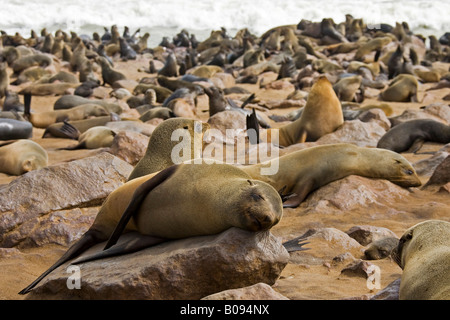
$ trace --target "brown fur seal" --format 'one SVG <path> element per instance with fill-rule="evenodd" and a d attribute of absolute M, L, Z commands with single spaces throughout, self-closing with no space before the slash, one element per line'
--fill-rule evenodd
<path fill-rule="evenodd" d="M 57 122 L 62 122 L 65 120 L 78 120 L 85 119 L 92 116 L 98 117 L 99 116 L 105 116 L 110 113 L 103 107 L 99 105 L 91 104 L 86 104 L 69 109 L 65 110 L 60 110 L 48 111 L 36 113 L 31 113 L 25 109 L 25 114 L 34 127 L 41 128 L 46 128 L 50 125 Z"/>
<path fill-rule="evenodd" d="M 11 67 L 16 75 L 20 73 L 22 71 L 28 68 L 33 66 L 37 66 L 46 67 L 52 64 L 52 59 L 50 55 L 38 53 L 34 54 L 23 56 L 14 61 L 14 62 Z"/>
<path fill-rule="evenodd" d="M 362 80 L 362 77 L 358 75 L 354 76 L 346 77 L 340 79 L 338 82 L 333 85 L 333 89 L 340 101 L 352 101 L 361 102 L 363 98 L 360 97 L 357 92 L 360 88 Z"/>
<path fill-rule="evenodd" d="M 6 96 L 6 93 L 8 89 L 9 83 L 9 77 L 7 69 L 7 64 L 6 62 L 2 62 L 1 64 L 0 62 L 0 99 L 1 99 Z"/>
<path fill-rule="evenodd" d="M 279 133 L 279 145 L 286 146 L 307 141 L 314 141 L 326 134 L 334 131 L 343 124 L 344 119 L 340 102 L 336 95 L 330 82 L 325 76 L 321 76 L 313 86 L 308 96 L 307 102 L 300 118 L 293 122 L 278 129 L 270 129 L 271 134 Z"/>
<path fill-rule="evenodd" d="M 377 148 L 382 148 L 394 151 L 399 153 L 402 152 L 415 152 L 419 150 L 425 141 L 441 143 L 446 144 L 450 142 L 450 126 L 431 119 L 416 119 L 401 123 L 393 127 L 381 137 L 377 144 Z"/>
<path fill-rule="evenodd" d="M 101 57 L 97 57 L 97 61 L 100 65 L 102 70 L 102 75 L 103 81 L 102 85 L 108 84 L 112 87 L 114 83 L 115 82 L 121 80 L 126 80 L 126 76 L 122 73 L 113 69 L 105 58 L 100 56 Z"/>
<path fill-rule="evenodd" d="M 98 126 L 105 126 L 109 122 L 114 121 L 118 121 L 121 119 L 116 114 L 112 113 L 111 115 L 106 116 L 102 116 L 86 119 L 71 121 L 58 122 L 53 124 L 49 125 L 44 132 L 43 138 L 52 137 L 67 138 L 74 139 L 78 139 L 79 135 L 84 132 L 93 127 Z"/>
<path fill-rule="evenodd" d="M 191 153 L 189 159 L 194 159 L 199 158 L 203 143 L 203 135 L 209 127 L 208 123 L 203 123 L 191 119 L 181 118 L 172 118 L 164 121 L 157 126 L 153 132 L 150 138 L 145 155 L 143 157 L 137 164 L 127 180 L 131 180 L 144 175 L 162 170 L 174 164 L 172 160 L 172 152 L 174 151 L 174 147 L 181 143 L 178 136 L 176 141 L 172 141 L 172 136 L 176 130 L 184 130 L 187 135 L 191 140 L 190 151 Z M 181 139 L 186 139 L 182 135 Z"/>
<path fill-rule="evenodd" d="M 33 83 L 18 92 L 19 94 L 26 95 L 44 96 L 51 95 L 64 95 L 68 89 L 79 87 L 79 83 Z"/>
<path fill-rule="evenodd" d="M 399 300 L 450 300 L 450 222 L 435 220 L 428 220 L 417 224 L 405 231 L 392 255 L 397 263 L 403 270 L 399 293 Z"/>
<path fill-rule="evenodd" d="M 132 252 L 169 240 L 220 233 L 231 227 L 236 227 L 253 232 L 268 230 L 282 218 L 282 201 L 276 190 L 264 182 L 253 180 L 241 170 L 231 165 L 219 164 L 182 164 L 170 167 L 160 172 L 129 181 L 111 193 L 103 204 L 91 228 L 52 266 L 19 294 L 25 294 L 31 290 L 47 275 L 59 266 L 76 257 L 94 245 L 109 239 L 104 251 L 91 257 L 87 257 L 84 261 Z M 133 231 L 140 240 L 124 246 L 120 244 L 114 246 L 121 234 Z"/>
<path fill-rule="evenodd" d="M 178 66 L 175 54 L 172 51 L 167 57 L 164 66 L 158 71 L 158 75 L 160 75 L 168 77 L 176 77 L 179 75 L 178 70 Z"/>
<path fill-rule="evenodd" d="M 0 147 L 0 171 L 10 175 L 21 175 L 27 172 L 45 167 L 48 165 L 48 156 L 46 151 L 38 144 L 31 140 L 26 139 L 22 140 L 19 140 L 13 143 Z"/>
<path fill-rule="evenodd" d="M 406 74 L 400 74 L 392 80 L 387 89 L 383 91 L 380 95 L 381 99 L 385 101 L 402 102 L 418 102 L 417 94 L 418 90 L 418 82 L 416 78 L 412 75 Z"/>
<path fill-rule="evenodd" d="M 110 128 L 103 126 L 97 126 L 90 128 L 83 133 L 79 135 L 78 140 L 78 144 L 71 147 L 63 148 L 63 150 L 88 149 L 94 149 L 110 147 L 112 145 L 115 135 L 116 137 L 116 132 Z"/>
<path fill-rule="evenodd" d="M 284 203 L 284 207 L 297 207 L 306 197 L 312 191 L 328 183 L 345 177 L 349 175 L 358 175 L 371 178 L 386 179 L 403 187 L 421 186 L 421 183 L 414 169 L 406 159 L 397 153 L 388 150 L 371 148 L 358 147 L 351 144 L 332 144 L 313 147 L 297 151 L 263 163 L 242 167 L 241 169 L 254 178 L 271 184 L 275 189 L 280 190 L 285 187 L 284 192 L 296 194 Z M 261 168 L 275 168 L 278 164 L 278 169 L 275 173 L 268 175 L 261 175 Z"/>

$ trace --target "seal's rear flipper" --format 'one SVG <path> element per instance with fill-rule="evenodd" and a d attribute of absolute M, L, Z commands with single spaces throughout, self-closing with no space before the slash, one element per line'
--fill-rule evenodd
<path fill-rule="evenodd" d="M 247 115 L 246 118 L 247 135 L 248 135 L 250 143 L 253 144 L 258 144 L 260 140 L 259 139 L 259 124 L 255 110 L 254 108 L 253 111 L 251 115 Z"/>
<path fill-rule="evenodd" d="M 42 274 L 34 281 L 28 286 L 18 293 L 22 295 L 27 293 L 33 289 L 41 280 L 51 272 L 66 262 L 82 253 L 89 248 L 96 244 L 105 240 L 100 233 L 95 230 L 88 230 L 82 237 L 80 240 L 70 247 L 62 257 L 53 265 Z"/>
<path fill-rule="evenodd" d="M 130 232 L 125 235 L 132 238 L 130 240 L 114 245 L 108 249 L 83 257 L 79 258 L 70 263 L 74 265 L 86 262 L 105 258 L 110 257 L 122 255 L 135 252 L 155 245 L 164 242 L 168 240 L 162 238 L 150 236 L 143 235 L 137 232 Z"/>
<path fill-rule="evenodd" d="M 76 140 L 79 136 L 80 135 L 80 131 L 75 127 L 71 124 L 65 120 L 63 125 L 59 130 L 59 132 L 60 132 L 66 136 L 68 138 Z"/>
<path fill-rule="evenodd" d="M 417 154 L 418 150 L 419 151 L 423 145 L 425 141 L 423 138 L 417 138 L 410 147 L 405 153 L 412 153 Z"/>
<path fill-rule="evenodd" d="M 116 244 L 123 231 L 131 218 L 138 210 L 142 202 L 148 194 L 150 192 L 160 184 L 172 175 L 176 170 L 178 166 L 174 165 L 161 171 L 156 175 L 146 181 L 142 184 L 136 189 L 128 206 L 122 216 L 115 229 L 111 235 L 104 249 L 105 250 Z"/>

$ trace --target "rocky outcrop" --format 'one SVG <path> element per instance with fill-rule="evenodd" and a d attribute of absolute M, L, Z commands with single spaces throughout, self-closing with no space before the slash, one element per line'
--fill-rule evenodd
<path fill-rule="evenodd" d="M 18 245 L 35 232 L 35 227 L 39 225 L 45 226 L 42 232 L 54 221 L 55 226 L 63 231 L 64 225 L 57 227 L 58 223 L 64 220 L 63 216 L 77 217 L 84 221 L 84 216 L 76 213 L 59 213 L 63 217 L 57 217 L 57 211 L 97 206 L 115 189 L 125 182 L 133 168 L 130 164 L 108 153 L 104 152 L 98 155 L 66 163 L 50 166 L 24 174 L 0 189 L 0 247 L 12 247 Z M 77 235 L 67 235 L 69 241 Z M 71 224 L 79 223 L 70 218 Z M 53 216 L 43 217 L 53 212 Z M 34 241 L 27 240 L 29 245 Z M 83 224 L 87 222 L 78 222 Z"/>
<path fill-rule="evenodd" d="M 248 232 L 237 228 L 232 228 L 216 235 L 196 237 L 165 243 L 130 254 L 79 264 L 80 288 L 76 290 L 76 280 L 71 272 L 67 272 L 68 264 L 63 265 L 52 272 L 41 284 L 28 294 L 27 299 L 190 299 L 198 299 L 221 291 L 249 286 L 259 283 L 273 285 L 288 262 L 289 255 L 282 245 L 280 240 L 269 232 L 259 233 Z M 74 289 L 68 289 L 68 279 L 74 285 Z M 105 244 L 100 244 L 94 248 L 102 248 Z"/>

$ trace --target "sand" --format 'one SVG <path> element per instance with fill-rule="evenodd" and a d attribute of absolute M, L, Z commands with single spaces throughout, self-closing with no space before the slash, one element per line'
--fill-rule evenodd
<path fill-rule="evenodd" d="M 354 225 L 370 225 L 388 228 L 400 237 L 407 228 L 419 222 L 429 219 L 438 219 L 450 221 L 450 198 L 448 193 L 436 193 L 412 188 L 412 194 L 406 199 L 401 199 L 396 203 L 392 203 L 392 207 L 403 214 L 393 214 L 391 210 L 380 211 L 379 208 L 365 207 L 335 214 L 317 212 L 305 213 L 301 207 L 294 209 L 285 209 L 281 222 L 272 229 L 272 233 L 286 241 L 300 235 L 311 228 L 325 227 L 338 229 L 345 232 Z M 273 288 L 290 299 L 304 299 L 335 300 L 353 298 L 363 299 L 377 293 L 380 289 L 369 289 L 365 278 L 344 276 L 340 274 L 343 266 L 319 262 L 319 264 L 298 262 L 305 251 L 292 254 L 292 260 L 285 268 Z M 19 249 L 0 248 L 0 269 L 2 273 L 0 280 L 0 299 L 25 299 L 18 292 L 32 281 L 62 255 L 67 248 L 55 245 L 47 245 L 39 248 Z M 55 149 L 74 144 L 74 141 L 63 139 L 41 139 L 44 130 L 34 128 L 33 140 L 39 143 L 48 151 L 50 165 L 83 158 L 95 154 L 99 150 L 85 150 L 59 151 Z M 442 89 L 426 93 L 425 89 L 434 84 L 420 84 L 419 99 L 423 103 L 388 103 L 394 108 L 394 115 L 398 115 L 407 109 L 418 110 L 421 106 L 441 101 L 450 89 Z M 137 70 L 148 68 L 148 57 L 139 56 L 138 60 L 126 62 L 116 61 L 116 68 L 126 74 L 128 78 L 138 80 L 145 76 L 156 76 Z M 402 271 L 389 257 L 381 260 L 371 261 L 381 269 L 381 288 L 382 288 L 401 276 Z M 256 93 L 257 97 L 267 100 L 285 98 L 292 90 L 262 89 L 255 85 L 246 84 L 242 86 Z M 51 110 L 54 102 L 59 97 L 33 97 L 32 108 L 35 112 Z M 312 241 L 308 246 L 310 250 L 308 254 L 318 257 L 328 254 L 320 245 Z M 203 111 L 208 110 L 207 99 L 200 99 L 199 112 L 203 121 L 207 121 L 208 113 Z M 430 157 L 430 154 L 403 154 L 411 163 Z M 421 151 L 435 151 L 443 146 L 435 143 L 426 143 Z M 0 173 L 0 186 L 18 178 Z M 274 109 L 266 112 L 280 114 L 294 110 L 295 109 Z M 374 99 L 366 99 L 363 104 L 380 103 Z M 106 97 L 111 88 L 105 87 L 100 92 L 104 92 Z M 270 121 L 274 128 L 283 124 Z M 429 177 L 422 175 L 421 180 L 425 183 Z M 19 91 L 19 87 L 11 86 L 11 89 Z M 275 76 L 268 74 L 269 78 Z"/>

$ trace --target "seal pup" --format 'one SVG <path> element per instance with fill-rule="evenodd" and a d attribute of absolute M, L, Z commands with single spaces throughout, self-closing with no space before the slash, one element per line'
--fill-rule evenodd
<path fill-rule="evenodd" d="M 30 106 L 25 105 L 25 112 L 24 114 L 33 125 L 34 127 L 39 128 L 46 128 L 50 125 L 57 122 L 62 122 L 65 120 L 80 120 L 85 119 L 92 116 L 96 117 L 109 115 L 109 112 L 103 107 L 99 105 L 93 104 L 85 104 L 70 109 L 47 111 L 36 113 L 30 113 Z"/>
<path fill-rule="evenodd" d="M 175 147 L 184 141 L 185 138 L 190 138 L 190 154 L 189 159 L 196 159 L 201 157 L 201 152 L 203 148 L 203 134 L 210 128 L 208 124 L 186 118 L 172 118 L 164 121 L 157 126 L 150 137 L 146 152 L 135 167 L 128 178 L 130 180 L 155 172 L 162 170 L 174 164 L 172 156 Z M 177 130 L 181 134 L 175 137 L 176 141 L 172 140 L 172 136 Z M 180 137 L 182 140 L 180 143 Z"/>
<path fill-rule="evenodd" d="M 114 83 L 115 82 L 121 80 L 126 80 L 126 76 L 122 73 L 118 71 L 113 69 L 109 63 L 104 57 L 100 56 L 101 57 L 97 57 L 96 61 L 100 64 L 102 71 L 102 73 L 101 71 L 103 81 L 102 85 L 103 87 L 105 84 L 109 84 L 112 88 Z"/>
<path fill-rule="evenodd" d="M 6 96 L 6 93 L 8 89 L 9 83 L 9 76 L 7 70 L 7 63 L 5 62 L 1 62 L 0 65 L 0 99 L 1 99 Z"/>
<path fill-rule="evenodd" d="M 91 128 L 80 134 L 78 138 L 78 144 L 73 146 L 59 149 L 60 150 L 65 150 L 88 149 L 94 149 L 110 147 L 112 145 L 115 135 L 116 137 L 116 132 L 110 128 L 105 126 L 96 126 Z"/>
<path fill-rule="evenodd" d="M 5 94 L 5 99 L 3 105 L 3 111 L 9 111 L 24 112 L 24 104 L 20 102 L 19 95 L 15 92 L 14 92 L 7 90 Z"/>
<path fill-rule="evenodd" d="M 34 141 L 26 139 L 22 139 L 7 145 L 0 147 L 0 171 L 10 175 L 18 175 L 45 167 L 48 165 L 48 156 L 46 150 Z"/>
<path fill-rule="evenodd" d="M 393 251 L 392 255 L 397 264 L 403 269 L 399 292 L 399 300 L 450 300 L 450 222 L 437 220 L 428 220 L 419 223 L 407 229 L 400 239 L 398 246 Z"/>
<path fill-rule="evenodd" d="M 450 126 L 435 120 L 429 119 L 416 119 L 401 123 L 393 127 L 381 137 L 377 144 L 377 148 L 382 148 L 394 151 L 399 153 L 402 152 L 407 152 L 416 153 L 422 146 L 425 141 L 441 143 L 446 144 L 450 142 Z"/>
<path fill-rule="evenodd" d="M 343 124 L 344 120 L 340 101 L 336 95 L 330 82 L 325 76 L 321 76 L 313 86 L 308 96 L 306 104 L 302 113 L 299 119 L 278 129 L 269 129 L 270 135 L 274 134 L 278 134 L 279 138 L 279 145 L 284 146 L 311 141 L 315 141 L 324 135 L 334 131 Z"/>
<path fill-rule="evenodd" d="M 282 214 L 282 203 L 278 192 L 266 183 L 255 180 L 235 166 L 223 164 L 182 164 L 170 167 L 159 172 L 129 181 L 115 190 L 107 197 L 90 229 L 53 265 L 28 286 L 18 293 L 26 294 L 36 286 L 49 273 L 64 263 L 77 257 L 95 244 L 108 240 L 105 250 L 92 257 L 87 257 L 84 261 L 133 252 L 168 240 L 220 233 L 232 227 L 236 227 L 253 232 L 267 230 L 280 221 Z M 138 240 L 124 246 L 120 244 L 114 246 L 121 234 L 133 231 Z M 72 263 L 79 263 L 84 260 L 79 260 Z"/>
<path fill-rule="evenodd" d="M 418 82 L 415 76 L 408 74 L 400 74 L 392 80 L 388 87 L 380 94 L 381 99 L 385 101 L 400 102 L 418 102 L 417 94 L 418 90 Z"/>
<path fill-rule="evenodd" d="M 178 70 L 178 66 L 176 58 L 174 53 L 172 51 L 167 57 L 164 66 L 158 71 L 158 75 L 160 75 L 168 77 L 176 77 L 179 75 Z"/>
<path fill-rule="evenodd" d="M 422 185 L 413 167 L 404 157 L 390 150 L 359 147 L 351 144 L 343 143 L 317 146 L 297 151 L 266 162 L 240 167 L 254 179 L 265 181 L 278 190 L 285 188 L 284 192 L 293 195 L 284 203 L 284 207 L 297 207 L 306 197 L 309 193 L 331 182 L 345 177 L 349 175 L 358 175 L 370 178 L 386 179 L 402 187 L 414 187 Z M 274 161 L 278 168 L 275 173 L 268 175 L 261 174 L 261 169 L 274 167 Z"/>

